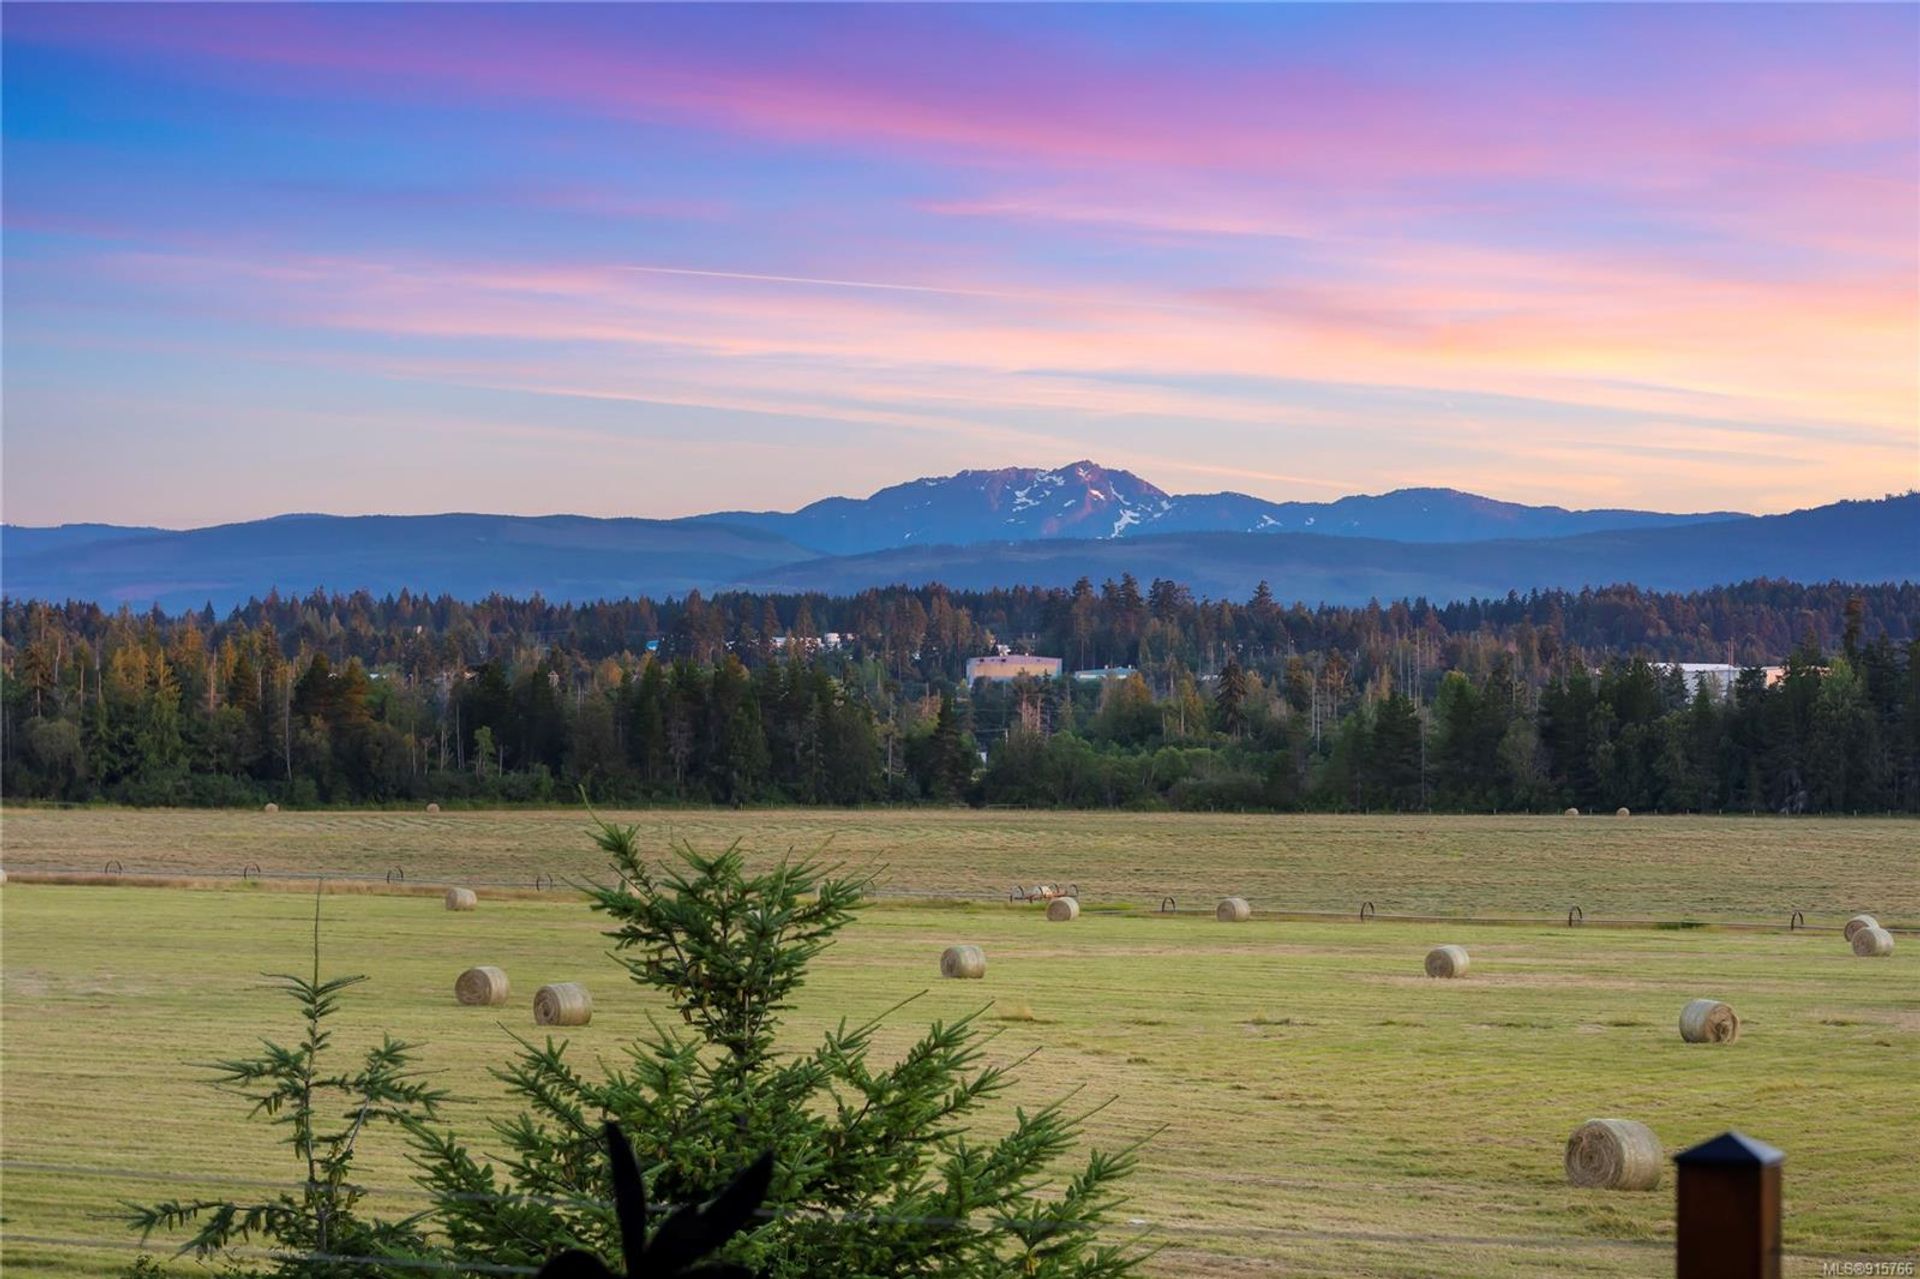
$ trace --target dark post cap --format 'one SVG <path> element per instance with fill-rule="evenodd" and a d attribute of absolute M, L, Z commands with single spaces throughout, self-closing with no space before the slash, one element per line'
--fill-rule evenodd
<path fill-rule="evenodd" d="M 1780 1150 L 1731 1130 L 1673 1156 L 1675 1164 L 1684 1167 L 1764 1167 L 1782 1163 L 1785 1157 Z"/>

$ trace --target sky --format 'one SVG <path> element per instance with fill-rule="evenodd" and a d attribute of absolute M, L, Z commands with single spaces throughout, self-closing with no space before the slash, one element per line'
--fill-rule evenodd
<path fill-rule="evenodd" d="M 1314 500 L 1428 484 L 1559 505 L 1778 511 L 1920 486 L 1920 5 L 1061 6 L 5 5 L 4 12 L 4 514 L 7 521 L 204 525 L 295 511 L 659 515 L 779 508 L 966 468 L 1099 460 L 1172 490 Z"/>

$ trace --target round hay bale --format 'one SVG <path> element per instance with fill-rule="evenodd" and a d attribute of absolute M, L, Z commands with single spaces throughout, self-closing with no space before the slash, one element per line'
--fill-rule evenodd
<path fill-rule="evenodd" d="M 1463 976 L 1470 966 L 1469 956 L 1465 948 L 1458 945 L 1443 945 L 1430 950 L 1425 959 L 1425 974 L 1431 978 L 1455 978 Z"/>
<path fill-rule="evenodd" d="M 490 966 L 477 966 L 463 971 L 456 980 L 455 991 L 457 1003 L 468 1006 L 498 1006 L 507 1003 L 509 995 L 508 975 L 501 968 Z"/>
<path fill-rule="evenodd" d="M 1575 1187 L 1626 1190 L 1650 1190 L 1658 1187 L 1664 1162 L 1662 1147 L 1650 1129 L 1637 1121 L 1618 1119 L 1594 1119 L 1583 1124 L 1569 1137 L 1564 1160 L 1567 1179 Z"/>
<path fill-rule="evenodd" d="M 1629 808 L 1624 805 L 1616 809 L 1615 816 L 1621 818 L 1630 817 L 1631 813 Z"/>
<path fill-rule="evenodd" d="M 437 802 L 430 802 L 426 807 L 426 811 L 429 815 L 438 814 L 441 810 Z"/>
<path fill-rule="evenodd" d="M 477 895 L 473 890 L 460 887 L 450 887 L 445 891 L 445 909 L 452 911 L 471 911 L 477 908 Z"/>
<path fill-rule="evenodd" d="M 1576 807 L 1568 807 L 1563 812 L 1563 816 L 1570 817 L 1580 817 L 1580 810 Z"/>
<path fill-rule="evenodd" d="M 1049 903 L 1046 913 L 1047 920 L 1055 922 L 1065 922 L 1077 919 L 1080 913 L 1079 903 L 1076 899 L 1069 897 L 1057 897 Z"/>
<path fill-rule="evenodd" d="M 1221 899 L 1216 908 L 1216 919 L 1220 922 L 1244 922 L 1251 918 L 1251 906 L 1244 898 L 1235 896 Z"/>
<path fill-rule="evenodd" d="M 6 874 L 4 868 L 0 868 L 0 885 L 4 885 L 6 882 Z"/>
<path fill-rule="evenodd" d="M 1846 940 L 1850 942 L 1861 929 L 1879 927 L 1876 917 L 1865 914 L 1857 914 L 1848 920 L 1843 928 L 1843 933 Z"/>
<path fill-rule="evenodd" d="M 1726 1003 L 1710 999 L 1695 999 L 1686 1004 L 1679 1015 L 1679 1030 L 1684 1041 L 1690 1043 L 1731 1043 L 1737 1039 L 1739 1032 L 1739 1020 L 1733 1008 Z"/>
<path fill-rule="evenodd" d="M 577 983 L 557 983 L 540 987 L 534 998 L 533 1010 L 536 1023 L 541 1025 L 576 1026 L 589 1024 L 592 1013 L 591 999 L 586 987 Z"/>
<path fill-rule="evenodd" d="M 941 956 L 940 969 L 942 977 L 957 979 L 983 979 L 986 971 L 986 960 L 983 950 L 979 946 L 959 945 L 947 948 Z"/>
<path fill-rule="evenodd" d="M 1851 942 L 1853 953 L 1860 957 L 1880 957 L 1892 955 L 1894 948 L 1894 939 L 1888 930 L 1877 926 L 1859 929 L 1854 935 Z"/>
<path fill-rule="evenodd" d="M 277 813 L 279 810 L 277 803 L 269 802 L 263 806 L 263 812 L 269 814 Z"/>

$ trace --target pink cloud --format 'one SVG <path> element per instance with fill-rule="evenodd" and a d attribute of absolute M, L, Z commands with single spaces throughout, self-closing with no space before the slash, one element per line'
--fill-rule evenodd
<path fill-rule="evenodd" d="M 1160 62 L 1149 93 L 1136 63 L 958 24 L 917 24 L 910 13 L 846 17 L 776 59 L 698 40 L 658 23 L 590 34 L 471 8 L 454 24 L 428 8 L 341 14 L 296 6 L 189 6 L 161 9 L 113 8 L 110 22 L 82 9 L 36 11 L 19 24 L 26 37 L 214 60 L 281 92 L 330 93 L 343 87 L 402 100 L 440 102 L 516 98 L 625 119 L 692 123 L 785 142 L 876 146 L 955 154 L 985 163 L 1123 170 L 1141 165 L 1403 185 L 1430 178 L 1525 177 L 1656 185 L 1711 167 L 1872 137 L 1896 144 L 1915 138 L 1915 92 L 1863 81 L 1839 68 L 1787 71 L 1772 63 L 1729 72 L 1722 58 L 1711 81 L 1688 82 L 1670 54 L 1648 93 L 1564 83 L 1512 69 L 1502 81 L 1466 83 L 1441 71 L 1390 75 L 1306 63 L 1207 67 L 1192 73 Z M 1912 183 L 1910 150 L 1889 176 Z"/>
<path fill-rule="evenodd" d="M 61 340 L 216 346 L 242 331 L 271 359 L 469 391 L 546 396 L 560 414 L 708 412 L 925 441 L 927 449 L 1089 452 L 1081 429 L 1170 475 L 1254 477 L 1272 484 L 1359 488 L 1353 470 L 1486 488 L 1492 475 L 1524 476 L 1543 492 L 1616 491 L 1630 464 L 1600 473 L 1596 413 L 1632 416 L 1608 438 L 1696 487 L 1722 453 L 1726 481 L 1778 493 L 1782 469 L 1862 492 L 1913 459 L 1920 232 L 1916 81 L 1742 39 L 1742 23 L 1660 7 L 1608 10 L 1604 75 L 1551 43 L 1435 53 L 1371 42 L 1322 58 L 1280 46 L 1199 56 L 956 9 L 753 10 L 728 29 L 705 10 L 469 7 L 45 7 L 9 10 L 8 43 L 57 43 L 305 122 L 355 137 L 331 112 L 381 107 L 403 128 L 416 112 L 470 149 L 409 187 L 421 144 L 320 170 L 309 188 L 275 165 L 207 160 L 225 186 L 139 173 L 173 203 L 132 214 L 107 142 L 61 142 L 67 165 L 36 191 L 9 187 L 7 226 L 59 242 L 9 257 L 9 283 L 32 290 L 37 337 L 62 324 Z M 1905 19 L 1840 11 L 1838 48 L 1869 55 L 1872 28 Z M 1154 444 L 1206 432 L 1233 467 Z M 1399 399 L 1374 419 L 1340 397 L 1354 386 Z M 149 128 L 119 140 L 137 169 Z M 503 441 L 534 427 L 519 420 L 489 427 Z"/>
<path fill-rule="evenodd" d="M 1703 422 L 1785 421 L 1850 432 L 1858 446 L 1909 441 L 1920 399 L 1910 303 L 1896 282 L 1865 279 L 1790 289 L 1747 281 L 1679 280 L 1620 261 L 1607 269 L 1524 254 L 1407 252 L 1378 262 L 1379 278 L 1349 283 L 1202 291 L 1170 311 L 1159 297 L 1091 299 L 1064 293 L 952 295 L 814 286 L 745 273 L 641 275 L 610 265 L 528 268 L 417 260 L 171 258 L 147 254 L 103 258 L 101 268 L 180 290 L 183 297 L 252 298 L 253 322 L 361 333 L 395 341 L 481 341 L 519 349 L 586 344 L 648 355 L 640 386 L 594 372 L 603 356 L 570 373 L 553 353 L 515 378 L 516 387 L 661 399 L 669 394 L 742 408 L 741 393 L 756 395 L 761 411 L 860 415 L 877 423 L 896 410 L 948 419 L 1014 412 L 1259 423 L 1275 413 L 1265 393 L 1192 389 L 1207 379 L 1271 379 L 1398 386 L 1430 393 L 1524 396 L 1555 403 L 1646 413 L 1683 413 Z"/>

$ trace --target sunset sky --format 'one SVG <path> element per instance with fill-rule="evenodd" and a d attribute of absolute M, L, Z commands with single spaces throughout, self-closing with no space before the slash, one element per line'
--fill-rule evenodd
<path fill-rule="evenodd" d="M 5 6 L 5 519 L 198 525 L 291 511 L 485 511 L 659 516 L 801 503 L 970 466 L 1052 465 L 1087 456 L 1171 488 L 1314 500 L 1428 483 L 1561 505 L 1776 511 L 1920 485 L 1920 6 L 1079 7 L 29 6 Z"/>

